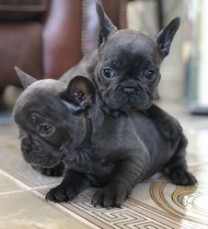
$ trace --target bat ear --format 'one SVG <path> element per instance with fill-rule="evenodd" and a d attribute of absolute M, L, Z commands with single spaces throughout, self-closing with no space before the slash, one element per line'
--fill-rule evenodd
<path fill-rule="evenodd" d="M 157 34 L 156 41 L 159 48 L 163 55 L 163 57 L 167 56 L 169 53 L 170 47 L 173 39 L 180 25 L 180 19 L 181 18 L 177 17 L 171 21 L 168 25 Z"/>
<path fill-rule="evenodd" d="M 19 67 L 15 67 L 15 70 L 17 74 L 24 89 L 25 89 L 32 84 L 37 81 L 37 80 L 28 74 L 22 71 Z"/>
<path fill-rule="evenodd" d="M 117 31 L 117 29 L 115 25 L 114 25 L 110 19 L 106 14 L 102 6 L 98 1 L 96 4 L 96 9 L 99 21 L 100 28 L 99 35 L 99 40 L 98 42 L 99 46 L 107 40 L 110 34 L 116 31 Z"/>
<path fill-rule="evenodd" d="M 92 83 L 89 79 L 83 76 L 77 76 L 70 81 L 66 91 L 62 93 L 61 97 L 63 102 L 71 112 L 76 113 L 80 113 L 78 112 L 84 111 L 91 107 L 95 101 L 95 94 L 96 94 L 94 85 Z"/>

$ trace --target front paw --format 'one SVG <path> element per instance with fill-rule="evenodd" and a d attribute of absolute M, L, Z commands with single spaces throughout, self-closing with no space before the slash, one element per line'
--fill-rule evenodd
<path fill-rule="evenodd" d="M 197 181 L 195 177 L 191 173 L 186 170 L 182 170 L 178 169 L 179 170 L 175 170 L 171 172 L 170 177 L 173 184 L 178 185 L 185 186 L 189 186 L 197 184 Z"/>
<path fill-rule="evenodd" d="M 105 207 L 105 208 L 114 207 L 119 207 L 119 209 L 127 197 L 127 191 L 124 189 L 126 188 L 120 187 L 121 188 L 108 186 L 102 189 L 98 189 L 95 193 L 92 199 L 92 204 L 95 206 L 99 205 Z"/>
<path fill-rule="evenodd" d="M 65 202 L 73 199 L 76 195 L 76 194 L 72 189 L 72 188 L 64 186 L 64 185 L 61 184 L 56 187 L 51 189 L 46 195 L 45 199 L 50 201 L 57 202 Z"/>
<path fill-rule="evenodd" d="M 180 138 L 182 136 L 183 132 L 182 128 L 178 121 L 176 119 L 172 118 L 167 120 L 162 121 L 160 125 L 159 126 L 160 131 L 164 138 L 168 140 L 173 141 Z"/>

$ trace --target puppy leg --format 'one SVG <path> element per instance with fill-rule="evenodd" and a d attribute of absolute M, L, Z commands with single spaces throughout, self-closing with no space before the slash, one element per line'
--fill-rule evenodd
<path fill-rule="evenodd" d="M 71 200 L 78 194 L 90 186 L 89 180 L 87 179 L 85 175 L 77 172 L 73 170 L 67 170 L 65 174 L 64 178 L 60 185 L 59 185 L 56 187 L 51 189 L 46 195 L 45 199 L 48 200 L 55 202 L 62 202 Z"/>
<path fill-rule="evenodd" d="M 59 177 L 63 175 L 64 171 L 64 165 L 65 164 L 61 163 L 56 166 L 52 168 L 43 168 L 38 166 L 32 165 L 33 168 L 38 171 L 42 174 L 46 176 Z"/>
<path fill-rule="evenodd" d="M 94 206 L 99 205 L 100 205 L 106 208 L 113 207 L 121 207 L 122 203 L 125 201 L 132 189 L 135 185 L 140 179 L 139 179 L 141 176 L 141 172 L 139 172 L 140 165 L 139 165 L 133 161 L 129 161 L 128 159 L 123 161 L 119 161 L 118 164 L 115 169 L 111 176 L 112 177 L 108 185 L 105 187 L 101 189 L 97 189 L 92 199 L 92 203 Z"/>
<path fill-rule="evenodd" d="M 178 121 L 174 118 L 157 106 L 153 104 L 150 108 L 145 111 L 145 113 L 155 124 L 155 125 L 159 130 L 165 139 L 172 141 L 181 138 L 181 137 L 183 133 L 182 128 Z"/>
<path fill-rule="evenodd" d="M 186 159 L 185 160 L 186 152 L 187 140 L 185 136 L 183 134 L 182 137 L 177 148 L 176 149 L 174 156 L 172 157 L 170 161 L 167 165 L 167 167 L 169 171 L 170 178 L 172 182 L 173 183 L 177 185 L 187 186 L 191 185 L 195 185 L 197 182 L 196 178 L 188 171 Z"/>

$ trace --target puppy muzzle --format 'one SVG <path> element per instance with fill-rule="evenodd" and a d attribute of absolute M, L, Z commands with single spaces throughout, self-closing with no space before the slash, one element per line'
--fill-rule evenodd
<path fill-rule="evenodd" d="M 119 86 L 117 89 L 117 93 L 118 97 L 122 98 L 123 105 L 123 109 L 131 109 L 131 108 L 140 110 L 144 110 L 151 106 L 152 102 L 151 96 L 141 87 L 139 86 L 135 87 L 131 86 Z M 118 101 L 120 100 L 122 99 L 118 99 Z"/>
<path fill-rule="evenodd" d="M 127 97 L 131 97 L 136 96 L 137 92 L 137 88 L 131 87 L 125 87 L 121 89 L 125 95 Z"/>
<path fill-rule="evenodd" d="M 61 157 L 56 156 L 51 152 L 55 151 L 49 146 L 41 142 L 40 144 L 36 141 L 31 141 L 33 140 L 27 137 L 23 137 L 21 140 L 21 150 L 23 154 L 23 156 L 26 162 L 31 164 L 36 165 L 47 168 L 50 168 L 55 166 L 59 163 L 61 162 Z"/>

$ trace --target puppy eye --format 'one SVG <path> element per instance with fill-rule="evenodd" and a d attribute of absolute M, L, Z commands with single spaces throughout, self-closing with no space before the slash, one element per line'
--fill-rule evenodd
<path fill-rule="evenodd" d="M 155 70 L 149 70 L 145 73 L 145 76 L 148 80 L 152 81 L 153 79 L 154 81 L 157 75 Z"/>
<path fill-rule="evenodd" d="M 115 75 L 114 71 L 110 68 L 104 68 L 102 71 L 102 73 L 103 77 L 107 79 L 111 79 L 115 77 Z"/>
<path fill-rule="evenodd" d="M 44 123 L 40 125 L 38 131 L 40 135 L 45 136 L 52 135 L 55 131 L 55 127 L 52 126 L 48 124 Z"/>

